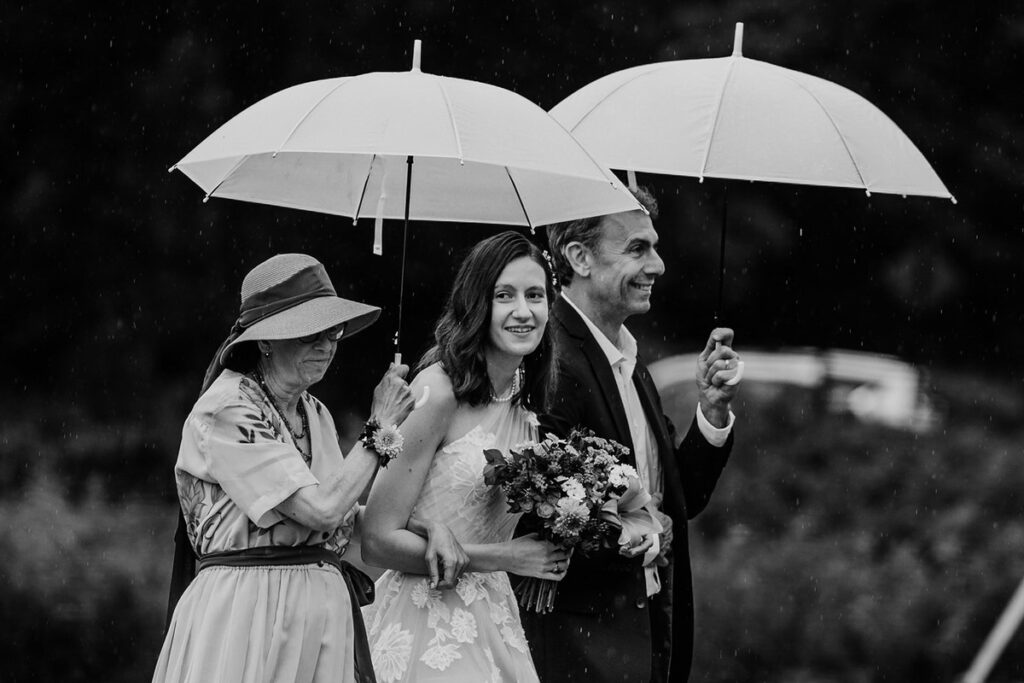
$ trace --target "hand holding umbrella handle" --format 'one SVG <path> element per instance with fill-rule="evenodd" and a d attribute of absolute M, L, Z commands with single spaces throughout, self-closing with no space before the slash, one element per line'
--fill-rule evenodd
<path fill-rule="evenodd" d="M 425 386 L 421 395 L 414 403 L 414 410 L 420 408 L 428 402 L 430 394 L 430 386 Z M 402 356 L 401 352 L 396 352 L 394 355 L 394 365 L 402 365 Z"/>
<path fill-rule="evenodd" d="M 729 386 L 733 386 L 737 384 L 741 381 L 743 375 L 744 367 L 744 361 L 737 361 L 736 374 L 734 377 L 726 381 L 724 384 Z"/>
<path fill-rule="evenodd" d="M 736 375 L 723 383 L 728 386 L 733 386 L 739 383 L 743 377 L 744 369 L 744 362 L 741 360 L 737 360 Z M 716 342 L 716 350 L 721 347 L 721 342 Z"/>

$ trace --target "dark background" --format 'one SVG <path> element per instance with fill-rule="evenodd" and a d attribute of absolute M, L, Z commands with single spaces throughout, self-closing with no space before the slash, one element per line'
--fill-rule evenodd
<path fill-rule="evenodd" d="M 372 223 L 220 200 L 203 203 L 201 190 L 169 167 L 233 114 L 279 89 L 313 79 L 409 68 L 413 39 L 423 39 L 423 70 L 508 87 L 547 109 L 581 86 L 612 71 L 652 61 L 729 55 L 735 21 L 745 21 L 744 55 L 836 81 L 878 105 L 917 144 L 960 203 L 822 188 L 732 182 L 729 189 L 729 245 L 724 322 L 737 329 L 737 349 L 793 347 L 839 348 L 894 354 L 926 370 L 944 417 L 939 431 L 926 435 L 874 429 L 815 411 L 800 395 L 748 395 L 735 461 L 694 543 L 700 622 L 695 680 L 908 680 L 900 671 L 939 681 L 965 669 L 1022 573 L 1019 480 L 1024 342 L 1021 307 L 1022 193 L 1024 11 L 1014 2 L 971 3 L 754 1 L 543 3 L 326 3 L 303 0 L 289 3 L 9 3 L 0 13 L 4 52 L 0 106 L 7 155 L 0 171 L 5 372 L 0 397 L 0 511 L 10 522 L 0 541 L 8 557 L 0 612 L 16 616 L 0 653 L 11 680 L 139 680 L 149 675 L 159 644 L 174 498 L 171 472 L 181 426 L 209 359 L 235 318 L 241 277 L 274 252 L 304 251 L 324 261 L 341 295 L 384 306 L 383 322 L 343 345 L 332 371 L 315 391 L 330 406 L 347 438 L 365 415 L 372 386 L 390 358 L 398 289 L 400 225 L 386 225 L 384 257 L 371 255 Z M 723 189 L 720 181 L 642 176 L 662 201 L 659 230 L 668 271 L 656 289 L 653 314 L 630 323 L 649 359 L 699 349 L 712 325 Z M 422 351 L 461 254 L 495 227 L 418 223 L 410 231 L 403 349 L 409 359 Z M 935 557 L 922 539 L 952 535 L 949 524 L 967 541 Z M 800 605 L 783 608 L 771 595 L 803 593 L 787 584 L 799 575 L 811 582 Z M 1011 644 L 998 675 L 1021 676 Z M 819 536 L 790 528 L 804 514 L 812 514 Z M 827 603 L 822 586 L 847 587 L 848 597 Z M 933 587 L 957 596 L 933 604 Z M 815 557 L 847 558 L 837 568 Z M 892 638 L 878 625 L 896 619 Z M 840 515 L 838 501 L 860 504 Z M 808 495 L 824 506 L 807 513 Z"/>

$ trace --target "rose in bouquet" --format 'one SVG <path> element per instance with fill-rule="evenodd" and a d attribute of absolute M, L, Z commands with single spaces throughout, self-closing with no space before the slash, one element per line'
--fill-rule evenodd
<path fill-rule="evenodd" d="M 528 443 L 512 447 L 507 455 L 496 449 L 484 450 L 487 463 L 484 473 L 486 484 L 500 487 L 506 497 L 510 512 L 525 514 L 541 537 L 572 551 L 578 548 L 584 555 L 612 543 L 613 528 L 620 531 L 615 540 L 620 546 L 635 545 L 644 535 L 661 532 L 662 527 L 649 510 L 650 495 L 644 489 L 634 468 L 621 462 L 630 450 L 617 442 L 595 436 L 591 430 L 576 428 L 564 439 L 549 435 L 539 443 Z M 528 577 L 517 588 L 520 602 L 525 608 L 544 613 L 552 611 L 558 582 Z"/>

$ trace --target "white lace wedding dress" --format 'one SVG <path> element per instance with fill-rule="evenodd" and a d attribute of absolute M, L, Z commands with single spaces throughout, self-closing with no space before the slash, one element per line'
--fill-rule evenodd
<path fill-rule="evenodd" d="M 429 590 L 427 577 L 388 570 L 376 581 L 376 601 L 364 609 L 374 669 L 379 683 L 393 683 L 397 681 L 524 682 L 538 681 L 520 619 L 518 607 L 506 572 L 466 572 L 459 580 L 456 589 Z M 510 446 L 537 438 L 536 417 L 522 408 L 508 403 L 492 402 L 481 422 L 464 436 L 442 447 L 435 455 L 413 513 L 418 519 L 444 521 L 462 544 L 500 543 L 511 539 L 519 516 L 508 512 L 506 499 L 499 489 L 484 484 L 485 448 L 497 448 L 506 452 Z"/>

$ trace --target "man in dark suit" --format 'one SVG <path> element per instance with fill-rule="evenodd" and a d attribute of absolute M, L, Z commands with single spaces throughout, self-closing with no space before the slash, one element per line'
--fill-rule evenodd
<path fill-rule="evenodd" d="M 693 604 L 686 523 L 705 507 L 731 450 L 733 417 L 729 407 L 736 390 L 738 355 L 731 349 L 733 330 L 715 328 L 697 362 L 699 409 L 685 437 L 677 447 L 674 427 L 664 415 L 659 396 L 645 365 L 637 359 L 635 340 L 623 324 L 628 317 L 649 311 L 652 285 L 665 269 L 656 249 L 658 237 L 653 225 L 657 207 L 651 195 L 642 189 L 634 192 L 651 215 L 638 210 L 549 226 L 548 238 L 556 273 L 563 289 L 552 307 L 550 323 L 555 345 L 556 369 L 554 390 L 541 429 L 563 435 L 579 424 L 628 447 L 641 480 L 652 494 L 665 531 L 646 538 L 635 547 L 603 550 L 588 557 L 575 554 L 558 589 L 553 612 L 542 615 L 523 610 L 524 624 L 541 681 L 545 683 L 595 681 L 686 681 L 692 660 Z"/>

